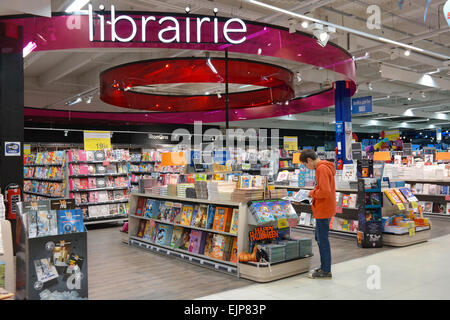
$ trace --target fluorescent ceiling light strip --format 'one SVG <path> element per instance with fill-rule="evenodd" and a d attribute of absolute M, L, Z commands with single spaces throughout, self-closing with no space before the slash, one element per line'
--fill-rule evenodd
<path fill-rule="evenodd" d="M 65 11 L 65 12 L 69 13 L 71 12 L 78 11 L 90 1 L 91 0 L 74 0 L 71 5 L 69 5 Z"/>
<path fill-rule="evenodd" d="M 218 74 L 218 73 L 214 66 L 211 62 L 210 58 L 207 59 L 207 64 L 209 68 L 210 68 L 213 73 Z"/>
<path fill-rule="evenodd" d="M 434 52 L 420 48 L 396 41 L 374 35 L 346 27 L 317 19 L 300 14 L 271 5 L 259 1 L 253 0 L 246 0 L 247 2 L 276 11 L 298 18 L 329 26 L 370 39 L 381 42 L 389 43 L 394 45 L 415 51 L 420 53 L 425 54 L 446 60 L 450 60 L 450 56 L 444 55 Z"/>

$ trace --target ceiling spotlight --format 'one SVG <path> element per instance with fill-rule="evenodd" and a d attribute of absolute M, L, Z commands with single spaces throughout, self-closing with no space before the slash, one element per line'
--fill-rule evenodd
<path fill-rule="evenodd" d="M 408 97 L 408 101 L 411 101 L 413 99 L 410 97 Z"/>
<path fill-rule="evenodd" d="M 64 130 L 64 136 L 67 137 L 68 135 L 68 130 Z"/>
<path fill-rule="evenodd" d="M 186 7 L 185 10 L 185 11 L 187 15 L 190 11 L 190 7 Z"/>
<path fill-rule="evenodd" d="M 405 56 L 410 56 L 411 51 L 410 50 L 406 50 L 404 53 Z"/>
<path fill-rule="evenodd" d="M 89 96 L 85 98 L 85 102 L 88 104 L 90 104 L 92 100 L 93 97 L 91 96 Z"/>
<path fill-rule="evenodd" d="M 211 92 L 207 91 L 206 90 L 205 95 L 209 95 L 210 93 Z"/>
<path fill-rule="evenodd" d="M 219 100 L 222 96 L 220 92 L 217 92 L 217 96 Z"/>
<path fill-rule="evenodd" d="M 288 105 L 289 103 L 289 101 L 287 101 L 286 100 L 285 105 Z"/>
<path fill-rule="evenodd" d="M 373 89 L 371 82 L 368 82 L 368 88 L 371 92 Z"/>
<path fill-rule="evenodd" d="M 261 55 L 262 51 L 261 47 L 260 49 L 259 47 L 258 52 L 258 53 L 256 54 Z"/>
<path fill-rule="evenodd" d="M 218 13 L 218 8 L 214 8 L 213 11 L 215 15 Z"/>
<path fill-rule="evenodd" d="M 337 30 L 333 27 L 328 27 L 330 26 L 325 27 L 321 24 L 317 23 L 315 23 L 308 27 L 311 31 L 312 29 L 313 35 L 317 38 L 317 42 L 320 46 L 325 47 L 330 37 L 329 33 L 333 33 Z"/>
<path fill-rule="evenodd" d="M 426 96 L 425 92 L 422 91 L 421 94 L 422 98 L 426 98 Z"/>
<path fill-rule="evenodd" d="M 306 21 L 303 21 L 301 24 L 302 28 L 307 29 L 309 25 L 310 24 Z"/>
<path fill-rule="evenodd" d="M 207 65 L 211 70 L 212 72 L 216 74 L 218 73 L 216 69 L 212 63 L 209 55 L 209 52 L 206 53 L 207 61 L 206 63 Z"/>
<path fill-rule="evenodd" d="M 302 80 L 300 72 L 297 72 L 296 75 L 298 83 L 299 82 L 303 81 Z"/>

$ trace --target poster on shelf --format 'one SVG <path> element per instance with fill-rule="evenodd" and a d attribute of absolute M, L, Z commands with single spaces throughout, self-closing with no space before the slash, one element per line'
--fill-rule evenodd
<path fill-rule="evenodd" d="M 283 144 L 283 148 L 286 150 L 298 150 L 298 137 L 296 136 L 284 136 Z"/>
<path fill-rule="evenodd" d="M 186 164 L 186 160 L 184 152 L 166 152 L 161 154 L 161 165 L 162 167 L 173 166 L 179 166 L 184 165 Z"/>
<path fill-rule="evenodd" d="M 83 131 L 84 135 L 84 150 L 87 151 L 95 151 L 107 149 L 111 149 L 111 135 L 110 131 L 85 131 L 87 130 Z"/>
<path fill-rule="evenodd" d="M 292 163 L 295 164 L 301 164 L 300 159 L 300 157 L 301 153 L 299 152 L 295 153 L 293 153 L 293 159 Z"/>
<path fill-rule="evenodd" d="M 357 164 L 353 163 L 354 164 L 345 164 L 343 165 L 342 178 L 343 181 L 352 182 L 357 182 Z"/>

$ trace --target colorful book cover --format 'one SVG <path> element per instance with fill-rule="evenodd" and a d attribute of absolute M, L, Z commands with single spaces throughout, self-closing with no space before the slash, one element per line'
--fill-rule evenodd
<path fill-rule="evenodd" d="M 394 205 L 402 203 L 402 202 L 395 192 L 391 189 L 389 189 L 384 191 L 385 194 L 391 202 Z"/>
<path fill-rule="evenodd" d="M 406 203 L 408 202 L 407 200 L 399 189 L 395 188 L 396 189 L 393 189 L 396 194 L 402 203 Z"/>
<path fill-rule="evenodd" d="M 230 229 L 230 233 L 235 234 L 237 234 L 238 230 L 239 211 L 239 209 L 235 208 L 234 208 L 233 211 L 232 216 Z"/>
<path fill-rule="evenodd" d="M 179 226 L 175 226 L 172 233 L 172 238 L 170 243 L 170 247 L 175 248 L 175 247 L 179 241 L 183 233 L 183 228 Z"/>
<path fill-rule="evenodd" d="M 147 220 L 147 222 L 145 225 L 144 231 L 143 234 L 143 239 L 145 239 L 151 242 L 154 242 L 154 235 L 155 221 L 153 220 Z"/>
<path fill-rule="evenodd" d="M 67 266 L 69 261 L 71 250 L 71 242 L 67 242 L 63 240 L 57 242 L 54 247 L 53 250 L 53 264 L 58 267 Z"/>
<path fill-rule="evenodd" d="M 203 251 L 203 254 L 206 256 L 210 256 L 212 252 L 213 246 L 213 242 L 214 234 L 208 232 L 206 236 L 205 243 Z"/>
<path fill-rule="evenodd" d="M 193 211 L 193 209 L 194 209 L 192 205 L 186 205 L 186 203 L 183 207 L 180 220 L 180 224 L 188 226 L 190 226 L 191 219 Z"/>
<path fill-rule="evenodd" d="M 211 203 L 208 207 L 208 211 L 206 225 L 205 229 L 212 229 L 214 223 L 214 219 L 216 207 L 215 205 L 211 205 Z"/>
<path fill-rule="evenodd" d="M 89 173 L 88 165 L 86 164 L 80 164 L 79 167 L 79 174 L 82 175 L 88 175 Z"/>
<path fill-rule="evenodd" d="M 416 199 L 414 195 L 409 188 L 399 188 L 399 190 L 402 194 L 407 200 L 412 199 L 414 199 L 411 201 L 417 201 L 417 197 Z"/>
<path fill-rule="evenodd" d="M 88 178 L 80 178 L 80 188 L 78 188 L 83 190 L 85 189 L 89 189 L 89 187 Z"/>
<path fill-rule="evenodd" d="M 213 226 L 213 230 L 225 232 L 228 232 L 230 228 L 231 217 L 232 211 L 231 213 L 231 208 L 221 207 L 216 207 L 216 209 Z"/>
<path fill-rule="evenodd" d="M 170 222 L 179 224 L 181 220 L 181 214 L 183 206 L 181 203 L 173 203 L 172 210 L 169 219 Z"/>
<path fill-rule="evenodd" d="M 342 197 L 342 208 L 348 208 L 350 203 L 350 195 L 346 194 L 345 193 Z"/>
<path fill-rule="evenodd" d="M 257 221 L 261 223 L 271 222 L 276 220 L 272 213 L 271 214 L 270 209 L 266 202 L 256 202 L 252 203 L 252 207 L 253 206 Z"/>
<path fill-rule="evenodd" d="M 190 240 L 190 236 L 191 230 L 189 229 L 183 229 L 183 231 L 182 235 L 179 240 L 179 244 L 176 246 L 180 249 L 185 250 L 187 251 L 189 248 Z"/>
<path fill-rule="evenodd" d="M 220 234 L 215 234 L 213 237 L 212 245 L 212 249 L 209 256 L 212 258 L 220 260 L 224 260 L 225 239 L 225 236 Z"/>
<path fill-rule="evenodd" d="M 147 199 L 143 198 L 145 203 L 145 206 L 143 210 L 144 211 L 143 215 L 148 218 L 152 218 L 152 208 L 154 204 L 154 200 L 149 198 Z"/>
<path fill-rule="evenodd" d="M 140 238 L 143 238 L 145 229 L 146 227 L 147 222 L 148 224 L 148 220 L 142 220 L 142 218 L 139 222 L 139 223 L 136 236 Z"/>
<path fill-rule="evenodd" d="M 237 262 L 237 237 L 233 237 L 234 239 L 233 238 L 231 253 L 229 261 L 235 263 Z"/>
<path fill-rule="evenodd" d="M 142 216 L 144 212 L 144 206 L 146 199 L 147 198 L 139 197 L 137 200 L 135 215 L 138 216 Z"/>
<path fill-rule="evenodd" d="M 85 150 L 80 150 L 78 151 L 79 157 L 79 161 L 87 161 L 86 152 Z"/>
<path fill-rule="evenodd" d="M 38 211 L 36 217 L 37 221 L 37 236 L 40 237 L 55 235 L 58 235 L 58 227 L 57 216 L 56 211 L 52 210 L 48 210 L 42 211 Z"/>
<path fill-rule="evenodd" d="M 88 164 L 88 173 L 90 174 L 94 174 L 96 173 L 96 169 L 95 164 Z"/>
<path fill-rule="evenodd" d="M 204 236 L 202 231 L 198 230 L 192 230 L 191 233 L 189 246 L 188 251 L 191 252 L 195 253 L 199 253 L 200 246 L 202 239 Z"/>
<path fill-rule="evenodd" d="M 194 205 L 193 213 L 192 213 L 190 225 L 193 226 L 195 226 L 196 222 L 200 222 L 196 220 L 200 217 L 199 206 L 197 203 L 196 205 Z"/>
<path fill-rule="evenodd" d="M 153 199 L 153 202 L 151 210 L 151 218 L 155 219 L 159 219 L 157 218 L 161 216 L 160 215 L 163 205 L 164 202 L 162 201 L 157 200 Z"/>
<path fill-rule="evenodd" d="M 196 218 L 195 227 L 202 228 L 206 228 L 206 224 L 208 213 L 208 205 L 204 204 L 201 204 L 199 207 L 199 212 L 197 216 L 200 220 L 198 221 Z"/>
<path fill-rule="evenodd" d="M 173 203 L 171 202 L 166 201 L 165 203 L 164 201 L 164 208 L 165 209 L 161 210 L 160 216 L 161 214 L 160 220 L 167 221 L 169 221 L 171 212 L 172 211 Z"/>
<path fill-rule="evenodd" d="M 83 215 L 81 209 L 74 209 L 70 210 L 57 210 L 58 222 L 58 234 L 74 233 L 79 232 L 84 232 L 85 230 L 83 220 Z"/>

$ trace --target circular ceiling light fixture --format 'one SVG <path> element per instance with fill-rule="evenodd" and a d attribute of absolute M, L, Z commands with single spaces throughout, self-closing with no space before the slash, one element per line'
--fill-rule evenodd
<path fill-rule="evenodd" d="M 225 99 L 221 99 L 209 90 L 212 84 L 221 85 L 225 84 L 225 58 L 187 58 L 159 59 L 138 61 L 110 68 L 100 74 L 100 98 L 103 102 L 120 107 L 155 112 L 187 112 L 221 110 L 225 110 Z M 281 103 L 291 100 L 294 96 L 294 74 L 290 70 L 271 64 L 258 62 L 242 59 L 228 59 L 228 84 L 259 88 L 255 90 L 239 91 L 229 93 L 229 109 L 246 108 L 253 108 Z M 204 89 L 205 94 L 180 94 L 153 92 L 149 90 L 142 92 L 139 88 L 169 87 L 182 84 L 187 84 L 197 88 L 203 85 L 210 85 Z M 212 71 L 211 66 L 213 66 L 216 72 Z"/>

